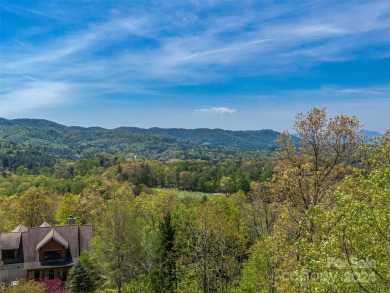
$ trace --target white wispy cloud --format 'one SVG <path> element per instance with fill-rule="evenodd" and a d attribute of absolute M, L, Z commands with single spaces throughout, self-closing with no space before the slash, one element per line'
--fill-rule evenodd
<path fill-rule="evenodd" d="M 237 112 L 237 110 L 235 109 L 223 107 L 213 107 L 211 108 L 196 109 L 195 111 L 197 112 L 208 113 L 227 114 L 231 114 Z"/>
<path fill-rule="evenodd" d="M 62 105 L 69 102 L 69 95 L 72 86 L 68 84 L 57 82 L 48 82 L 35 80 L 21 86 L 17 89 L 0 95 L 0 117 L 8 117 L 17 114 L 22 114 L 32 110 L 40 109 Z"/>
<path fill-rule="evenodd" d="M 118 13 L 103 22 L 90 25 L 86 28 L 52 40 L 43 47 L 24 48 L 19 52 L 7 52 L 8 57 L 2 66 L 11 72 L 22 71 L 51 71 L 58 79 L 71 78 L 76 80 L 81 76 L 85 79 L 84 68 L 96 68 L 98 63 L 100 68 L 94 71 L 93 78 L 101 82 L 111 72 L 111 78 L 118 79 L 131 74 L 133 83 L 137 80 L 176 83 L 184 83 L 226 78 L 229 74 L 225 69 L 231 67 L 239 67 L 242 76 L 251 72 L 267 75 L 279 67 L 283 69 L 286 65 L 302 62 L 308 65 L 323 60 L 348 60 L 352 58 L 354 49 L 380 42 L 390 41 L 390 37 L 382 33 L 380 39 L 375 37 L 375 32 L 390 27 L 390 22 L 382 16 L 390 12 L 390 6 L 384 1 L 376 1 L 370 4 L 340 4 L 334 8 L 322 1 L 318 1 L 307 9 L 308 4 L 282 8 L 271 4 L 263 8 L 267 13 L 261 14 L 263 7 L 240 11 L 235 15 L 229 14 L 213 15 L 200 20 L 198 15 L 182 9 L 172 15 L 166 12 L 171 9 L 172 3 L 162 5 L 159 9 L 139 10 L 137 14 Z M 128 49 L 124 47 L 115 54 L 103 57 L 95 53 L 109 46 L 124 42 L 129 44 Z M 134 48 L 134 36 L 145 38 L 152 41 L 154 45 L 144 48 Z M 193 5 L 197 10 L 219 4 L 204 4 L 198 3 Z M 287 20 L 282 19 L 292 11 L 297 15 Z M 370 31 L 370 39 L 360 35 Z M 345 17 L 345 10 L 349 11 L 350 17 Z M 248 25 L 252 29 L 245 29 Z"/>
<path fill-rule="evenodd" d="M 147 20 L 140 18 L 136 19 L 125 18 L 121 19 L 114 19 L 104 23 L 92 25 L 88 28 L 68 35 L 60 39 L 55 39 L 50 42 L 41 50 L 37 51 L 35 47 L 23 48 L 23 52 L 15 53 L 9 52 L 10 60 L 4 63 L 4 68 L 12 71 L 35 66 L 46 66 L 50 67 L 59 63 L 63 64 L 67 61 L 74 61 L 83 60 L 79 54 L 84 54 L 84 62 L 89 62 L 93 63 L 93 60 L 88 59 L 96 51 L 119 38 L 125 38 L 129 35 L 136 35 L 143 34 L 145 25 L 147 27 Z"/>

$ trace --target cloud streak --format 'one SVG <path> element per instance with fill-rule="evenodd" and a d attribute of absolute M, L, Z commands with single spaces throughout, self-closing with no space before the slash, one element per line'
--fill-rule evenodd
<path fill-rule="evenodd" d="M 3 65 L 4 70 L 11 74 L 22 71 L 27 75 L 46 72 L 58 80 L 74 80 L 87 79 L 84 72 L 90 68 L 95 70 L 89 81 L 100 83 L 108 78 L 112 81 L 136 83 L 141 86 L 148 87 L 157 81 L 163 84 L 192 84 L 215 80 L 224 80 L 230 77 L 235 69 L 241 69 L 234 72 L 235 76 L 280 74 L 285 68 L 294 71 L 300 69 L 300 63 L 310 66 L 325 60 L 352 60 L 361 47 L 390 42 L 390 36 L 382 33 L 384 29 L 390 29 L 390 19 L 382 17 L 390 12 L 390 6 L 384 1 L 376 1 L 369 4 L 350 3 L 338 5 L 334 8 L 322 1 L 317 1 L 318 8 L 305 5 L 283 9 L 273 5 L 245 10 L 239 9 L 236 14 L 207 15 L 202 18 L 194 12 L 188 12 L 188 7 L 180 7 L 174 15 L 167 13 L 172 8 L 170 3 L 149 11 L 141 8 L 136 13 L 115 13 L 103 22 L 93 24 L 50 41 L 43 46 L 31 44 L 16 51 L 13 45 L 3 50 L 7 56 Z M 271 13 L 269 19 L 261 14 L 262 10 L 276 11 L 277 7 L 279 12 Z M 284 20 L 292 8 L 295 16 Z M 105 53 L 116 49 L 118 45 L 121 49 L 113 54 Z M 345 18 L 345 10 L 350 10 L 351 17 Z M 382 50 L 377 57 L 387 56 Z M 198 9 L 208 9 L 206 5 Z M 122 77 L 131 75 L 132 79 Z M 365 34 L 370 33 L 369 40 Z"/>
<path fill-rule="evenodd" d="M 194 111 L 204 113 L 228 114 L 232 114 L 237 112 L 237 110 L 235 109 L 223 107 L 211 107 L 213 108 L 209 108 L 197 109 Z"/>
<path fill-rule="evenodd" d="M 69 94 L 72 90 L 72 86 L 64 83 L 54 82 L 47 82 L 35 80 L 21 86 L 20 89 L 8 92 L 0 95 L 0 115 L 5 117 L 10 116 L 24 114 L 32 110 L 59 106 L 69 102 Z"/>

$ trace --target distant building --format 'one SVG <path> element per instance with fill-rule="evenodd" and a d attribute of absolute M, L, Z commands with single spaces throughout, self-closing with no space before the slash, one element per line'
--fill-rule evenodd
<path fill-rule="evenodd" d="M 74 217 L 70 217 L 66 226 L 51 226 L 45 222 L 38 227 L 27 228 L 21 224 L 11 232 L 4 232 L 0 233 L 0 282 L 7 282 L 23 278 L 33 279 L 46 278 L 58 278 L 65 280 L 71 267 L 75 265 L 82 251 L 89 250 L 92 236 L 92 227 L 89 225 L 75 225 Z"/>

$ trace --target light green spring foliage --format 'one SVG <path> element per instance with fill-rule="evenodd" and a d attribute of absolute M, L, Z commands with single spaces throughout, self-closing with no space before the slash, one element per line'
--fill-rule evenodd
<path fill-rule="evenodd" d="M 272 277 L 271 256 L 267 240 L 259 240 L 251 247 L 249 252 L 250 254 L 249 258 L 243 265 L 242 276 L 238 286 L 231 291 L 235 293 L 268 293 L 272 288 Z"/>
<path fill-rule="evenodd" d="M 69 217 L 71 215 L 76 218 L 76 222 L 79 218 L 79 211 L 78 198 L 77 196 L 70 193 L 67 193 L 61 197 L 58 208 L 55 215 L 56 222 L 61 225 L 65 225 L 66 224 Z"/>
<path fill-rule="evenodd" d="M 54 223 L 54 216 L 58 206 L 59 194 L 50 191 L 43 188 L 30 187 L 19 199 L 18 202 L 17 216 L 18 215 L 19 222 L 23 224 L 27 227 L 33 227 L 38 226 L 45 221 L 49 223 Z"/>
<path fill-rule="evenodd" d="M 125 283 L 130 281 L 137 271 L 137 266 L 142 249 L 141 244 L 141 228 L 138 223 L 134 200 L 131 190 L 127 185 L 121 186 L 112 186 L 108 192 L 106 204 L 106 211 L 99 216 L 100 222 L 96 227 L 94 242 L 94 249 L 93 251 L 95 260 L 99 265 L 101 271 L 107 280 L 105 286 L 115 286 L 120 293 Z"/>
<path fill-rule="evenodd" d="M 6 286 L 5 289 L 1 290 L 1 292 L 10 293 L 45 293 L 45 287 L 44 283 L 35 281 L 36 280 L 18 280 L 18 285 L 14 286 L 10 285 Z"/>
<path fill-rule="evenodd" d="M 295 125 L 295 129 L 300 137 L 299 147 L 294 145 L 288 133 L 283 133 L 279 139 L 280 149 L 275 153 L 276 165 L 272 184 L 276 201 L 281 204 L 278 218 L 274 226 L 272 236 L 274 264 L 276 268 L 275 288 L 279 291 L 295 290 L 303 292 L 327 291 L 330 282 L 321 276 L 326 262 L 327 248 L 323 246 L 323 241 L 327 236 L 330 222 L 324 220 L 324 213 L 333 210 L 335 199 L 334 192 L 338 184 L 351 170 L 350 163 L 359 146 L 360 139 L 356 132 L 360 129 L 356 117 L 338 116 L 328 120 L 325 109 L 314 108 L 305 114 L 298 114 Z"/>
<path fill-rule="evenodd" d="M 16 216 L 18 204 L 18 200 L 17 196 L 8 196 L 6 197 L 0 197 L 0 231 L 11 231 L 16 227 L 19 225 L 18 220 Z"/>
<path fill-rule="evenodd" d="M 233 198 L 227 198 L 224 196 L 216 196 L 213 200 L 191 206 L 190 207 L 182 206 L 176 219 L 176 230 L 175 249 L 180 252 L 178 262 L 177 260 L 178 288 L 190 288 L 194 292 L 198 291 L 205 292 L 221 292 L 232 288 L 237 285 L 238 280 L 235 276 L 240 275 L 240 264 L 239 260 L 243 258 L 243 254 L 245 250 L 245 238 L 240 232 L 240 211 Z M 194 278 L 188 278 L 189 275 L 198 276 Z"/>
<path fill-rule="evenodd" d="M 336 194 L 338 203 L 333 216 L 335 227 L 332 234 L 333 238 L 338 240 L 337 244 L 343 248 L 343 253 L 338 255 L 339 259 L 343 261 L 343 270 L 348 277 L 346 286 L 352 290 L 361 290 L 371 292 L 386 292 L 390 291 L 390 193 L 390 130 L 379 141 L 369 147 L 372 151 L 372 155 L 365 164 L 369 164 L 374 168 L 367 174 L 359 173 L 355 176 L 348 177 L 343 183 Z"/>

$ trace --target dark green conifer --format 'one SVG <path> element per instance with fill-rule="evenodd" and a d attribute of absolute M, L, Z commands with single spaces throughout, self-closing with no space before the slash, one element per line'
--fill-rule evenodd
<path fill-rule="evenodd" d="M 67 278 L 67 282 L 66 282 L 68 290 L 73 293 L 92 292 L 93 290 L 93 284 L 89 275 L 88 271 L 80 261 L 79 260 L 70 272 Z"/>

